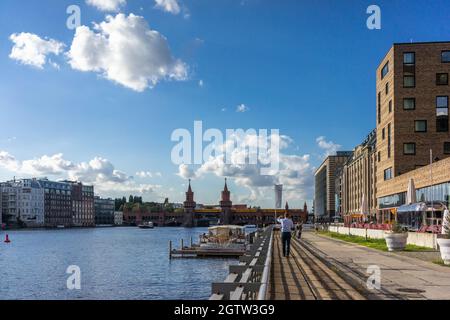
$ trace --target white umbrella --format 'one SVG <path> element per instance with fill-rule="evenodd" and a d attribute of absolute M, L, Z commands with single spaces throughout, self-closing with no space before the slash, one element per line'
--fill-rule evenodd
<path fill-rule="evenodd" d="M 368 207 L 368 205 L 365 194 L 364 192 L 362 197 L 360 211 L 361 209 L 361 215 L 362 213 L 365 219 L 367 218 L 368 210 L 369 212 Z"/>
<path fill-rule="evenodd" d="M 406 199 L 406 204 L 410 204 L 415 203 L 417 202 L 416 195 L 416 191 L 414 183 L 414 179 L 410 178 L 408 184 Z"/>
<path fill-rule="evenodd" d="M 447 225 L 447 223 L 449 216 L 449 211 L 450 210 L 446 209 L 444 211 L 443 217 L 442 228 L 442 232 L 440 233 L 445 234 L 446 234 L 447 230 L 445 229 L 447 228 L 445 227 L 450 228 L 450 225 Z"/>

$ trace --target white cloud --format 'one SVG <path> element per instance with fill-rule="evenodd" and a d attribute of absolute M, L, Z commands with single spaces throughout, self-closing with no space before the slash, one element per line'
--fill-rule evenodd
<path fill-rule="evenodd" d="M 136 172 L 136 176 L 140 177 L 141 178 L 149 178 L 158 177 L 162 177 L 162 176 L 161 172 L 155 172 L 153 173 L 149 171 L 138 171 L 140 172 Z"/>
<path fill-rule="evenodd" d="M 202 86 L 203 88 L 204 84 L 203 80 L 199 80 L 198 84 L 201 88 Z"/>
<path fill-rule="evenodd" d="M 179 3 L 176 1 L 178 0 L 155 0 L 155 7 L 162 10 L 176 15 L 180 13 L 181 9 Z"/>
<path fill-rule="evenodd" d="M 87 72 L 89 71 L 101 73 L 105 78 L 120 84 L 136 91 L 141 92 L 150 87 L 154 87 L 157 83 L 163 80 L 185 80 L 187 76 L 187 67 L 185 63 L 172 57 L 166 38 L 158 32 L 151 29 L 143 17 L 132 14 L 128 16 L 118 13 L 115 17 L 107 16 L 105 21 L 95 24 L 93 30 L 86 26 L 81 26 L 77 28 L 68 56 L 70 65 L 74 69 Z"/>
<path fill-rule="evenodd" d="M 231 163 L 226 163 L 223 154 L 213 157 L 206 161 L 196 170 L 189 166 L 185 165 L 180 165 L 178 175 L 184 178 L 197 178 L 212 174 L 219 177 L 227 177 L 234 178 L 236 185 L 246 188 L 250 193 L 239 198 L 238 201 L 257 202 L 261 202 L 273 197 L 273 190 L 274 184 L 283 184 L 284 192 L 284 196 L 286 200 L 299 200 L 312 199 L 314 170 L 310 163 L 310 155 L 291 155 L 280 152 L 280 166 L 278 174 L 274 175 L 261 175 L 261 163 L 253 164 L 249 164 L 248 158 L 248 154 L 245 154 L 245 149 L 236 148 L 231 155 Z M 249 146 L 258 144 L 258 137 L 250 135 L 246 135 L 241 141 Z M 280 136 L 280 150 L 286 149 L 293 141 L 289 136 Z M 225 142 L 223 147 L 230 143 L 234 143 L 234 140 Z M 246 158 L 246 163 L 242 165 L 242 158 Z"/>
<path fill-rule="evenodd" d="M 93 6 L 102 11 L 107 11 L 114 12 L 119 11 L 119 10 L 122 6 L 126 5 L 126 0 L 86 0 L 86 3 Z"/>
<path fill-rule="evenodd" d="M 193 178 L 196 177 L 196 174 L 193 169 L 189 166 L 185 164 L 184 164 L 179 165 L 179 166 L 177 175 L 185 179 Z"/>
<path fill-rule="evenodd" d="M 324 156 L 328 156 L 336 153 L 337 150 L 341 148 L 341 145 L 337 144 L 332 141 L 326 141 L 326 138 L 323 136 L 321 136 L 316 139 L 317 145 L 318 143 L 319 148 L 323 149 L 325 152 Z"/>
<path fill-rule="evenodd" d="M 33 66 L 42 69 L 47 62 L 47 56 L 50 54 L 58 55 L 63 52 L 64 44 L 53 39 L 41 39 L 38 35 L 30 33 L 23 32 L 21 33 L 15 33 L 10 36 L 10 40 L 14 43 L 14 45 L 9 56 L 10 58 L 18 61 L 23 64 Z"/>
<path fill-rule="evenodd" d="M 240 112 L 241 113 L 249 111 L 249 106 L 248 108 L 245 104 L 241 104 L 237 106 L 236 111 L 236 112 Z"/>
<path fill-rule="evenodd" d="M 106 195 L 115 195 L 119 196 L 124 193 L 151 193 L 160 188 L 162 186 L 147 184 L 139 184 L 134 181 L 134 178 L 119 170 L 108 160 L 100 157 L 96 157 L 88 162 L 84 162 L 76 163 L 65 159 L 63 154 L 59 153 L 51 156 L 45 155 L 35 159 L 20 161 L 6 151 L 0 151 L 0 167 L 12 172 L 17 175 L 36 177 L 48 176 L 57 179 L 68 179 L 94 185 L 96 191 Z"/>

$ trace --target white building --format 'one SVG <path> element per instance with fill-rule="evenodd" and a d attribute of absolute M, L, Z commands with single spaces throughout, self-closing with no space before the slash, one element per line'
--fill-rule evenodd
<path fill-rule="evenodd" d="M 123 212 L 119 211 L 115 211 L 114 214 L 114 224 L 117 225 L 122 225 L 123 223 Z"/>
<path fill-rule="evenodd" d="M 36 179 L 22 179 L 20 180 L 15 180 L 0 184 L 1 197 L 2 201 L 2 212 L 4 219 L 3 223 L 6 223 L 14 225 L 23 223 L 28 227 L 36 227 L 44 225 L 44 190 Z"/>

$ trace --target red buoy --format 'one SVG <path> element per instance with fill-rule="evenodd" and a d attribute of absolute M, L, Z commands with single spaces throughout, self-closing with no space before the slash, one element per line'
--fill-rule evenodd
<path fill-rule="evenodd" d="M 11 242 L 9 238 L 9 236 L 7 233 L 4 241 L 6 243 L 10 243 Z"/>

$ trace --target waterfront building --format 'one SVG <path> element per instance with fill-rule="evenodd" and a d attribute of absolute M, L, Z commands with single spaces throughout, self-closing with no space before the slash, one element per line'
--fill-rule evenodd
<path fill-rule="evenodd" d="M 9 183 L 5 182 L 0 184 L 1 206 L 2 223 L 9 225 L 15 225 L 17 222 L 17 189 Z"/>
<path fill-rule="evenodd" d="M 335 193 L 336 184 L 335 179 L 336 173 L 344 164 L 353 153 L 350 151 L 339 151 L 334 155 L 329 155 L 318 168 L 315 173 L 315 198 L 314 200 L 315 218 L 329 220 L 334 217 L 336 212 Z"/>
<path fill-rule="evenodd" d="M 123 212 L 121 211 L 114 211 L 114 225 L 118 226 L 123 225 Z"/>
<path fill-rule="evenodd" d="M 115 202 L 114 200 L 110 198 L 106 199 L 101 198 L 97 195 L 95 198 L 94 196 L 95 218 L 95 224 L 100 225 L 114 225 L 115 223 Z"/>
<path fill-rule="evenodd" d="M 340 214 L 345 220 L 351 220 L 351 217 L 359 216 L 363 214 L 375 216 L 377 208 L 376 187 L 376 130 L 373 130 L 360 145 L 355 148 L 352 155 L 337 172 L 336 177 L 336 212 Z M 366 212 L 361 212 L 364 205 Z"/>
<path fill-rule="evenodd" d="M 430 43 L 406 43 L 394 44 L 381 62 L 377 70 L 376 80 L 377 98 L 377 156 L 378 160 L 377 181 L 377 189 L 384 190 L 388 180 L 430 163 L 430 149 L 433 149 L 433 158 L 444 159 L 450 155 L 449 119 L 448 115 L 450 90 L 448 79 L 450 71 L 450 42 L 432 42 Z"/>
<path fill-rule="evenodd" d="M 94 187 L 89 185 L 84 185 L 83 183 L 74 181 L 63 181 L 71 185 L 71 197 L 72 219 L 72 225 L 75 227 L 90 227 L 95 226 L 94 194 Z"/>
<path fill-rule="evenodd" d="M 73 226 L 72 203 L 72 198 L 71 194 L 72 190 L 72 184 L 65 182 L 60 182 L 50 181 L 47 179 L 40 179 L 38 181 L 44 189 L 44 224 L 48 227 L 55 227 L 60 226 L 69 227 Z"/>
<path fill-rule="evenodd" d="M 449 119 L 448 115 L 450 90 L 448 79 L 450 71 L 450 42 L 432 42 L 428 43 L 406 43 L 394 44 L 381 62 L 377 70 L 376 80 L 377 96 L 377 141 L 376 145 L 377 153 L 377 182 L 376 186 L 378 202 L 378 217 L 386 215 L 403 203 L 406 192 L 405 181 L 412 177 L 416 183 L 418 199 L 441 200 L 448 202 L 449 192 L 447 186 L 450 167 L 447 159 L 450 155 Z M 433 171 L 436 167 L 436 172 L 431 173 L 430 162 L 430 150 L 432 150 Z"/>

